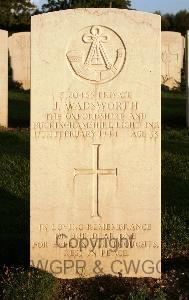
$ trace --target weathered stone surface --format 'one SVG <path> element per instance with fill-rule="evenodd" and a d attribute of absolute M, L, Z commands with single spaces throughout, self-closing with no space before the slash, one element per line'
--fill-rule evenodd
<path fill-rule="evenodd" d="M 18 32 L 20 33 L 16 33 L 9 37 L 9 50 L 11 66 L 12 68 L 13 80 L 18 82 L 22 84 L 23 89 L 28 90 L 30 89 L 30 51 L 30 32 Z"/>
<path fill-rule="evenodd" d="M 31 138 L 31 264 L 36 266 L 45 265 L 47 270 L 62 278 L 86 277 L 93 276 L 99 273 L 139 277 L 143 276 L 160 277 L 160 231 L 160 88 L 161 84 L 160 17 L 153 14 L 114 9 L 77 9 L 45 14 L 32 17 L 32 59 Z M 133 261 L 138 271 L 126 270 Z"/>
<path fill-rule="evenodd" d="M 0 30 L 0 126 L 7 127 L 8 125 L 8 32 L 3 30 Z"/>
<path fill-rule="evenodd" d="M 170 88 L 171 89 L 179 87 L 181 82 L 181 70 L 183 67 L 184 53 L 184 49 L 185 45 L 184 38 L 181 34 L 182 33 L 167 31 L 163 31 L 162 34 L 162 69 L 161 73 L 162 79 L 162 84 Z"/>

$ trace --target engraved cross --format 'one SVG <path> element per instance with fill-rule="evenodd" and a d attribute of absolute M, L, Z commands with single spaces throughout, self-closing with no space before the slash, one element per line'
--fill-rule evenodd
<path fill-rule="evenodd" d="M 99 166 L 99 149 L 101 145 L 99 144 L 94 144 L 92 145 L 93 161 L 92 168 L 90 169 L 74 169 L 74 177 L 78 175 L 92 175 L 93 177 L 93 193 L 92 212 L 92 217 L 100 217 L 99 210 L 99 176 L 102 175 L 112 175 L 117 176 L 117 168 L 115 169 L 100 169 Z"/>
<path fill-rule="evenodd" d="M 169 46 L 168 46 L 167 50 L 165 50 L 162 54 L 162 60 L 166 65 L 166 73 L 169 77 L 170 75 L 170 63 L 172 62 L 172 58 L 175 57 L 177 60 L 178 62 L 178 53 L 172 53 Z"/>

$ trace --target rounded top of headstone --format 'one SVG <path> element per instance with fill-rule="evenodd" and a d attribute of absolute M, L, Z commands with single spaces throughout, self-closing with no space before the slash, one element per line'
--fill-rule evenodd
<path fill-rule="evenodd" d="M 109 8 L 78 8 L 74 9 L 69 9 L 51 12 L 44 13 L 35 15 L 30 18 L 33 19 L 52 16 L 58 15 L 73 14 L 77 15 L 78 14 L 86 13 L 97 16 L 101 16 L 111 14 L 122 14 L 130 16 L 135 16 L 136 14 L 139 18 L 140 14 L 142 17 L 147 16 L 149 16 L 153 18 L 154 19 L 156 18 L 160 20 L 161 18 L 161 16 L 160 15 L 148 12 L 140 11 L 129 9 Z"/>

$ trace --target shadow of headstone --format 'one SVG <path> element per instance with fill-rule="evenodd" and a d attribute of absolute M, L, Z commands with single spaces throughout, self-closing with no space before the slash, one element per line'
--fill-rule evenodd
<path fill-rule="evenodd" d="M 13 80 L 13 71 L 11 65 L 11 58 L 9 53 L 9 73 L 8 71 L 9 77 L 9 98 L 8 117 L 8 121 L 9 127 L 15 128 L 17 127 L 28 128 L 30 124 L 30 90 L 26 91 L 22 88 L 22 84 Z"/>
<path fill-rule="evenodd" d="M 29 135 L 24 135 L 18 131 L 0 131 L 0 206 L 0 265 L 25 265 L 29 263 L 29 205 Z"/>
<path fill-rule="evenodd" d="M 18 198 L 14 195 L 5 190 L 0 189 L 0 220 L 1 218 L 0 227 L 0 265 L 29 265 L 29 207 L 27 199 Z"/>

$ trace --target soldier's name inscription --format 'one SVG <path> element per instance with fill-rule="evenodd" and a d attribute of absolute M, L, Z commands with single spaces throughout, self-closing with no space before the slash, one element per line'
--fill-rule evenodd
<path fill-rule="evenodd" d="M 76 139 L 81 138 L 117 138 L 121 133 L 120 129 L 124 129 L 129 131 L 129 136 L 133 138 L 140 138 L 152 140 L 159 138 L 159 121 L 149 119 L 146 113 L 142 111 L 142 104 L 134 100 L 130 91 L 122 91 L 114 92 L 102 90 L 97 92 L 94 90 L 85 91 L 65 91 L 57 93 L 55 97 L 53 92 L 52 99 L 52 110 L 43 114 L 44 121 L 42 122 L 35 121 L 33 124 L 34 134 L 35 138 L 53 138 L 60 140 L 67 138 L 72 138 Z"/>
<path fill-rule="evenodd" d="M 143 268 L 143 264 L 151 262 L 154 266 L 159 265 L 161 255 L 160 220 L 160 70 L 160 17 L 154 14 L 142 13 L 128 10 L 106 9 L 83 9 L 79 10 L 69 10 L 35 16 L 32 21 L 32 62 L 33 66 L 32 79 L 31 150 L 31 266 L 45 265 L 47 270 L 61 278 L 93 277 L 97 274 L 113 274 L 132 277 L 160 277 L 160 271 L 155 267 L 149 271 Z M 137 264 L 141 262 L 140 269 L 123 272 L 123 264 L 128 261 Z M 59 272 L 56 267 L 58 263 Z"/>

